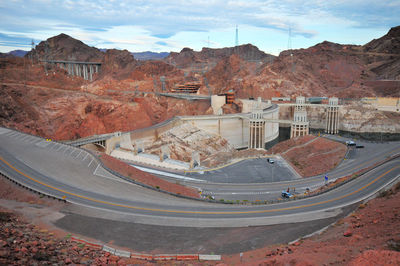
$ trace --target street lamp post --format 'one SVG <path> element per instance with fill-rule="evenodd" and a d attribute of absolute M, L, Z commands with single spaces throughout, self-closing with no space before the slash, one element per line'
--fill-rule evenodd
<path fill-rule="evenodd" d="M 272 182 L 275 182 L 273 180 L 273 176 L 274 164 L 271 164 L 271 170 Z"/>

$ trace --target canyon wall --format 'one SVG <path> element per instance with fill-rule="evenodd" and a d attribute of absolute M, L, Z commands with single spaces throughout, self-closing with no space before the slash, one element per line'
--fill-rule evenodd
<path fill-rule="evenodd" d="M 391 134 L 400 132 L 400 112 L 393 112 L 381 111 L 371 105 L 355 101 L 349 104 L 343 105 L 339 108 L 339 130 L 360 133 L 391 133 Z M 325 129 L 326 125 L 326 108 L 322 106 L 316 105 L 306 107 L 308 119 L 310 123 L 310 128 L 315 129 Z M 279 104 L 279 113 L 280 119 L 292 119 L 294 106 L 283 104 Z"/>

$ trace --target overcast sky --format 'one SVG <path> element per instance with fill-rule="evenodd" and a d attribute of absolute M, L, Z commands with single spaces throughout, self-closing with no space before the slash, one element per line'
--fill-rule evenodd
<path fill-rule="evenodd" d="M 30 50 L 32 40 L 36 43 L 61 33 L 67 34 L 97 48 L 109 48 L 126 49 L 133 52 L 148 51 L 179 51 L 186 46 L 200 51 L 202 47 L 218 48 L 235 46 L 235 29 L 237 24 L 239 44 L 251 43 L 266 52 L 277 55 L 288 48 L 306 48 L 326 40 L 343 44 L 364 44 L 371 40 L 382 36 L 392 27 L 400 25 L 400 0 L 336 0 L 332 1 L 326 0 L 242 0 L 237 1 L 211 0 L 207 1 L 199 0 L 138 0 L 134 1 L 122 0 L 24 0 L 0 0 L 0 52 L 6 52 L 17 49 Z M 289 29 L 292 37 L 289 40 Z"/>

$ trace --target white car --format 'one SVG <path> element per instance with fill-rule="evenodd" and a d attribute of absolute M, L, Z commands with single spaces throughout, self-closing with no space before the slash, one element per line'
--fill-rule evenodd
<path fill-rule="evenodd" d="M 349 146 L 354 146 L 357 144 L 353 141 L 349 140 L 347 142 L 346 140 L 346 145 Z"/>
<path fill-rule="evenodd" d="M 274 162 L 274 160 L 270 158 L 268 158 L 267 161 L 268 162 L 271 164 L 275 163 Z"/>

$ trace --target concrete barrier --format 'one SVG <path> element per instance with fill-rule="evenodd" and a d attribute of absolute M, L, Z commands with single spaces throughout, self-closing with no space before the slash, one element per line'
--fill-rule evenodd
<path fill-rule="evenodd" d="M 86 245 L 93 248 L 101 250 L 103 247 L 104 246 L 100 244 L 87 242 Z"/>
<path fill-rule="evenodd" d="M 153 260 L 153 255 L 149 254 L 133 253 L 131 253 L 131 258 L 139 259 L 148 260 Z"/>
<path fill-rule="evenodd" d="M 108 252 L 112 254 L 116 254 L 115 253 L 116 250 L 114 248 L 104 245 L 103 246 L 102 250 L 106 252 Z"/>
<path fill-rule="evenodd" d="M 154 255 L 153 258 L 155 260 L 175 260 L 177 259 L 177 255 L 175 254 L 161 254 L 157 255 Z"/>
<path fill-rule="evenodd" d="M 71 241 L 77 242 L 85 244 L 88 243 L 86 241 L 77 237 L 73 236 L 69 239 L 71 239 Z"/>
<path fill-rule="evenodd" d="M 199 259 L 199 255 L 197 254 L 181 254 L 179 255 L 179 253 L 177 256 L 177 260 L 197 260 Z"/>
<path fill-rule="evenodd" d="M 204 260 L 211 261 L 217 261 L 221 260 L 221 255 L 205 255 L 199 254 L 199 259 L 200 261 Z"/>
<path fill-rule="evenodd" d="M 100 249 L 100 251 L 103 247 L 103 245 L 97 243 L 93 243 L 88 241 L 75 236 L 71 236 L 70 240 L 76 242 L 82 243 L 86 245 L 87 246 L 97 249 Z"/>
<path fill-rule="evenodd" d="M 131 253 L 127 251 L 121 250 L 115 250 L 114 256 L 115 255 L 121 257 L 129 258 L 131 257 Z"/>
<path fill-rule="evenodd" d="M 171 260 L 184 261 L 194 260 L 209 261 L 217 261 L 221 260 L 221 255 L 187 254 L 155 254 L 157 255 L 138 253 L 132 253 L 128 251 L 115 249 L 106 245 L 102 245 L 98 243 L 93 243 L 81 238 L 75 236 L 71 236 L 70 240 L 76 242 L 81 243 L 93 248 L 99 249 L 114 255 L 121 257 L 138 259 L 150 261 L 154 260 L 157 261 L 167 261 Z"/>

